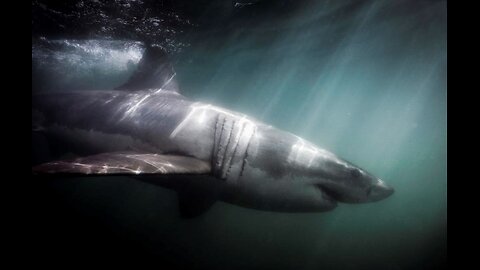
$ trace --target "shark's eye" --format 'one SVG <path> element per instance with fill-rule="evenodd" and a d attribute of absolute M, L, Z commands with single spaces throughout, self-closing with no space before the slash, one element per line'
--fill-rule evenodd
<path fill-rule="evenodd" d="M 351 175 L 353 178 L 357 178 L 361 176 L 361 172 L 357 169 L 355 168 L 350 170 Z"/>

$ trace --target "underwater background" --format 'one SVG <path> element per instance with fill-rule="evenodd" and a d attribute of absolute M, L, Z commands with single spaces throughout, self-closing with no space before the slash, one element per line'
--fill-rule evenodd
<path fill-rule="evenodd" d="M 82 260 L 93 258 L 153 258 L 161 269 L 184 267 L 196 269 L 440 269 L 446 262 L 447 195 L 446 156 L 447 9 L 445 1 L 313 1 L 123 1 L 66 1 L 61 4 L 45 1 L 32 1 L 32 91 L 62 91 L 100 89 L 111 89 L 127 81 L 143 53 L 145 43 L 153 43 L 169 52 L 183 94 L 192 99 L 210 103 L 244 113 L 278 128 L 291 132 L 335 153 L 374 174 L 396 189 L 394 195 L 382 201 L 369 204 L 341 204 L 332 212 L 300 214 L 257 211 L 218 202 L 205 214 L 195 219 L 180 219 L 175 192 L 123 177 L 44 179 L 35 183 L 34 229 L 35 243 L 29 248 L 41 250 L 46 242 L 51 247 L 44 251 L 52 256 Z M 48 146 L 32 139 L 32 165 L 47 159 Z"/>

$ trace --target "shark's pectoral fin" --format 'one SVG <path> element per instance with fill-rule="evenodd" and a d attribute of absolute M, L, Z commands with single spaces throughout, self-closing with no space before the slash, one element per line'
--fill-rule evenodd
<path fill-rule="evenodd" d="M 128 175 L 151 174 L 207 174 L 211 172 L 211 167 L 209 163 L 195 158 L 177 155 L 170 155 L 150 154 L 126 152 L 117 152 L 115 153 L 106 153 L 66 160 L 49 162 L 33 167 L 33 172 L 37 174 L 87 174 L 100 175 L 123 174 Z"/>
<path fill-rule="evenodd" d="M 202 214 L 208 210 L 217 200 L 217 198 L 206 195 L 206 194 L 194 192 L 187 192 L 178 192 L 178 203 L 181 216 L 185 218 L 193 218 L 198 216 Z"/>

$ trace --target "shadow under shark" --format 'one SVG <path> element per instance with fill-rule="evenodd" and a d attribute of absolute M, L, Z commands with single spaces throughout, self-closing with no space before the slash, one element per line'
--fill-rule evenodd
<path fill-rule="evenodd" d="M 50 161 L 33 167 L 33 174 L 78 175 L 128 175 L 141 180 L 178 191 L 180 213 L 186 217 L 194 217 L 204 212 L 217 200 L 249 208 L 271 211 L 288 212 L 320 212 L 335 209 L 337 202 L 350 203 L 362 203 L 378 201 L 390 196 L 395 191 L 381 180 L 362 169 L 290 133 L 279 130 L 242 114 L 208 104 L 190 101 L 180 94 L 172 65 L 167 60 L 167 55 L 159 48 L 148 46 L 136 71 L 127 83 L 115 90 L 48 93 L 38 93 L 32 95 L 32 129 L 35 134 L 42 134 L 49 142 L 62 143 L 63 152 L 78 154 L 77 158 Z"/>

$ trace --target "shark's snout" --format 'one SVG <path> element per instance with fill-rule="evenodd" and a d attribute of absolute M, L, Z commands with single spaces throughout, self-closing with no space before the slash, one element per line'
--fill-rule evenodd
<path fill-rule="evenodd" d="M 391 187 L 385 184 L 383 181 L 379 180 L 378 182 L 373 185 L 372 186 L 369 191 L 368 196 L 368 200 L 371 202 L 382 200 L 390 196 L 394 193 L 394 189 Z"/>

